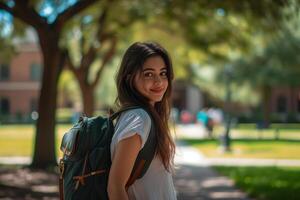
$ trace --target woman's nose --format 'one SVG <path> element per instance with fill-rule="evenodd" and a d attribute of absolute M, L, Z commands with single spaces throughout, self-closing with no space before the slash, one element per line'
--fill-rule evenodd
<path fill-rule="evenodd" d="M 162 78 L 158 75 L 155 75 L 154 78 L 154 82 L 157 83 L 161 83 L 162 82 Z"/>

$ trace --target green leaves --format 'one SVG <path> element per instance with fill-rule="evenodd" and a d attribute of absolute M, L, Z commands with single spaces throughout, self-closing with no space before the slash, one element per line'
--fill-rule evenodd
<path fill-rule="evenodd" d="M 280 22 L 277 30 L 271 39 L 268 39 L 266 46 L 257 47 L 254 52 L 250 57 L 240 59 L 234 64 L 237 81 L 243 82 L 244 81 L 251 82 L 253 86 L 260 86 L 264 85 L 275 86 L 284 85 L 295 86 L 300 84 L 300 79 L 298 78 L 300 75 L 300 56 L 299 58 L 300 50 L 300 28 L 299 23 L 300 15 L 300 6 L 293 0 L 291 0 L 289 4 L 282 9 L 283 20 Z M 264 37 L 269 37 L 266 32 Z M 296 20 L 298 24 L 294 24 Z"/>

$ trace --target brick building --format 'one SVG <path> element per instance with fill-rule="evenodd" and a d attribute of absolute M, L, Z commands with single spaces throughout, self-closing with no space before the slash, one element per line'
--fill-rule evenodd
<path fill-rule="evenodd" d="M 272 113 L 277 115 L 280 121 L 287 121 L 292 120 L 287 118 L 291 117 L 296 119 L 294 120 L 300 121 L 300 87 L 287 87 L 289 86 L 283 87 L 284 86 L 280 87 L 277 87 L 272 89 L 271 99 L 270 104 L 271 111 Z"/>
<path fill-rule="evenodd" d="M 16 54 L 13 58 L 10 63 L 5 63 L 0 61 L 0 111 L 1 121 L 28 121 L 32 112 L 37 110 L 37 106 L 40 86 L 40 82 L 42 69 L 42 56 L 40 52 L 37 44 L 33 43 L 25 43 L 18 46 L 16 50 Z"/>

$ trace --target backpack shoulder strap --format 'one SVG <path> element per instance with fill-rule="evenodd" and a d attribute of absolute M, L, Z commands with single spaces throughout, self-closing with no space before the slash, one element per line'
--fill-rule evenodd
<path fill-rule="evenodd" d="M 116 112 L 111 115 L 110 116 L 109 118 L 113 121 L 114 120 L 122 113 L 128 110 L 139 108 L 141 108 L 141 106 L 131 106 L 123 108 L 122 109 Z"/>
<path fill-rule="evenodd" d="M 127 188 L 134 183 L 135 180 L 140 178 L 144 176 L 144 175 L 147 171 L 156 153 L 157 139 L 155 131 L 155 126 L 154 121 L 150 113 L 145 109 L 144 109 L 149 115 L 151 119 L 151 127 L 149 135 L 146 142 L 144 146 L 140 151 L 136 159 L 132 172 L 128 181 L 126 185 Z"/>
<path fill-rule="evenodd" d="M 116 119 L 119 115 L 125 111 L 138 108 L 141 108 L 147 112 L 151 119 L 151 126 L 148 138 L 144 146 L 140 151 L 135 161 L 134 166 L 129 179 L 126 185 L 126 189 L 127 188 L 135 182 L 135 180 L 141 178 L 147 171 L 154 157 L 156 152 L 157 140 L 155 130 L 156 132 L 155 124 L 153 123 L 154 121 L 152 116 L 147 109 L 144 108 L 140 106 L 129 106 L 131 107 L 126 107 L 120 110 L 113 114 L 109 117 L 112 121 Z"/>

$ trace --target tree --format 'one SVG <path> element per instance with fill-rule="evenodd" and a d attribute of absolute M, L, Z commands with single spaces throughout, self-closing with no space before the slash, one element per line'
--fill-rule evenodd
<path fill-rule="evenodd" d="M 300 27 L 299 29 L 300 5 L 295 2 L 297 1 L 291 0 L 286 6 L 281 9 L 282 17 L 281 21 L 278 24 L 276 32 L 267 43 L 266 46 L 257 48 L 253 53 L 253 55 L 246 59 L 239 59 L 234 63 L 236 82 L 250 82 L 253 87 L 260 91 L 262 100 L 263 114 L 263 119 L 266 125 L 268 125 L 270 120 L 270 107 L 269 103 L 271 95 L 271 89 L 275 86 L 299 86 L 300 82 L 299 78 L 300 74 L 300 68 L 299 70 L 300 60 L 299 56 L 300 50 Z M 265 37 L 269 37 L 271 36 L 265 32 Z"/>
<path fill-rule="evenodd" d="M 80 50 L 80 61 L 76 66 L 74 59 L 70 56 L 70 52 L 72 45 L 74 48 L 74 43 L 70 45 L 65 51 L 67 52 L 66 57 L 67 65 L 74 75 L 79 84 L 82 95 L 83 105 L 83 112 L 88 116 L 92 116 L 94 111 L 95 103 L 94 94 L 102 73 L 107 64 L 113 57 L 116 49 L 117 40 L 115 32 L 111 32 L 106 28 L 107 20 L 107 12 L 109 11 L 110 5 L 112 2 L 111 0 L 103 9 L 97 20 L 97 24 L 92 25 L 92 28 L 96 28 L 96 32 L 94 35 L 90 33 L 86 33 L 86 29 L 91 32 L 91 28 L 89 23 L 84 23 L 84 20 L 80 19 L 79 26 L 73 27 L 82 33 L 78 42 L 81 45 L 78 45 Z M 90 76 L 92 69 L 92 65 L 100 56 L 101 63 L 96 72 L 92 81 Z M 95 38 L 93 40 L 89 39 L 83 34 L 85 33 L 91 38 Z M 83 16 L 83 18 L 87 16 Z"/>
<path fill-rule="evenodd" d="M 43 57 L 43 71 L 41 88 L 38 108 L 39 116 L 36 127 L 35 145 L 33 159 L 31 166 L 38 168 L 43 168 L 57 164 L 55 152 L 55 116 L 56 110 L 57 88 L 58 80 L 63 67 L 65 54 L 60 49 L 59 45 L 61 33 L 65 23 L 77 14 L 92 4 L 96 2 L 96 0 L 84 0 L 71 3 L 64 1 L 57 1 L 51 6 L 56 6 L 57 11 L 56 16 L 47 17 L 43 16 L 43 13 L 39 13 L 38 8 L 43 3 L 48 4 L 54 3 L 49 1 L 42 2 L 23 0 L 17 0 L 13 1 L 0 1 L 0 9 L 10 13 L 15 18 L 17 18 L 33 28 L 37 33 Z M 63 6 L 64 7 L 63 11 L 59 12 Z"/>

